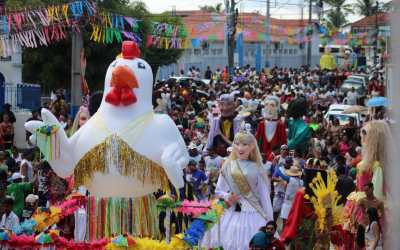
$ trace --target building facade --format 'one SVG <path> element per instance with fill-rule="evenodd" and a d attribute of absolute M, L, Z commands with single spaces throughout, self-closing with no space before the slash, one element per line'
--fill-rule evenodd
<path fill-rule="evenodd" d="M 307 52 L 307 43 L 303 41 L 306 36 L 303 31 L 307 25 L 307 21 L 303 20 L 271 19 L 270 44 L 268 48 L 265 39 L 266 35 L 265 30 L 265 17 L 261 15 L 252 13 L 245 14 L 240 15 L 237 34 L 243 33 L 243 65 L 250 65 L 255 67 L 259 59 L 261 68 L 277 66 L 280 67 L 297 67 L 306 64 Z M 209 65 L 213 71 L 217 68 L 223 69 L 227 64 L 227 48 L 224 40 L 225 36 L 225 28 L 224 15 L 215 13 L 206 13 L 199 11 L 181 13 L 184 22 L 189 34 L 189 40 L 200 39 L 200 46 L 190 46 L 185 50 L 178 63 L 166 66 L 160 68 L 158 79 L 167 79 L 172 73 L 176 75 L 182 70 L 186 73 L 190 67 L 194 67 L 198 68 L 203 72 Z M 312 66 L 319 64 L 319 35 L 315 28 L 311 40 L 312 51 L 311 62 Z M 235 50 L 235 64 L 239 67 L 239 53 Z M 215 22 L 206 22 L 211 17 Z M 210 23 L 209 25 L 203 25 L 199 22 Z"/>

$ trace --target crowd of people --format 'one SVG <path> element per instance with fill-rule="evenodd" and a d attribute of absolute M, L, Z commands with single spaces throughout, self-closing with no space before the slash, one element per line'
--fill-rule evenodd
<path fill-rule="evenodd" d="M 183 70 L 180 74 L 194 78 L 184 83 L 178 83 L 174 80 L 157 81 L 154 87 L 153 98 L 155 112 L 169 115 L 178 127 L 188 148 L 189 164 L 183 171 L 185 187 L 173 193 L 180 199 L 198 200 L 203 201 L 218 197 L 227 198 L 232 204 L 232 216 L 220 226 L 243 228 L 231 234 L 240 238 L 229 242 L 214 237 L 203 244 L 215 243 L 222 244 L 228 249 L 241 249 L 243 245 L 252 249 L 284 249 L 285 242 L 280 242 L 278 235 L 285 227 L 295 195 L 299 190 L 308 184 L 304 177 L 307 169 L 327 170 L 334 169 L 338 175 L 337 191 L 341 196 L 340 203 L 344 205 L 349 194 L 356 189 L 365 191 L 366 197 L 362 202 L 367 212 L 369 220 L 359 223 L 354 243 L 361 249 L 381 249 L 382 245 L 380 218 L 384 215 L 382 202 L 374 195 L 372 182 L 365 183 L 360 187 L 357 183 L 357 167 L 362 158 L 362 124 L 370 119 L 384 119 L 384 108 L 378 109 L 360 121 L 350 118 L 344 121 L 335 116 L 325 117 L 329 105 L 342 103 L 362 105 L 365 97 L 358 94 L 354 89 L 342 94 L 340 90 L 341 84 L 351 72 L 322 70 L 318 68 L 274 68 L 258 72 L 248 65 L 234 70 L 234 74 L 230 78 L 227 68 L 213 70 L 209 67 L 202 73 L 197 68 L 190 68 L 186 74 Z M 0 125 L 1 144 L 4 151 L 0 152 L 1 179 L 0 184 L 0 228 L 11 230 L 15 225 L 30 217 L 38 206 L 47 206 L 61 202 L 72 190 L 73 178 L 67 180 L 57 177 L 47 162 L 41 160 L 35 149 L 30 149 L 20 153 L 13 145 L 13 124 L 15 120 L 10 109 L 3 113 Z M 255 195 L 261 202 L 260 210 L 267 211 L 263 216 L 234 218 L 236 212 L 254 213 L 252 202 L 239 197 L 229 183 L 235 183 L 234 174 L 223 167 L 232 162 L 232 155 L 242 164 L 260 164 L 263 170 L 260 177 L 255 167 L 253 173 L 249 170 L 255 183 L 247 183 L 251 190 L 257 188 L 263 192 L 262 196 Z M 72 135 L 93 113 L 93 107 L 82 108 L 73 120 L 68 114 L 68 105 L 59 93 L 48 107 L 59 120 L 68 135 Z M 384 76 L 380 70 L 370 74 L 367 95 L 385 95 Z M 74 220 L 67 218 L 57 225 L 66 238 L 74 238 Z M 178 232 L 182 230 L 182 223 L 190 223 L 190 218 L 177 214 L 175 220 Z M 40 120 L 39 111 L 33 111 L 31 120 Z M 260 187 L 253 185 L 263 182 L 259 178 L 265 180 L 266 186 Z M 255 225 L 260 228 L 258 233 L 250 230 Z M 252 235 L 241 238 L 240 232 Z M 205 82 L 195 79 L 203 77 L 209 81 Z M 165 231 L 164 225 L 160 223 L 161 232 Z M 240 241 L 246 237 L 247 242 Z M 257 220 L 262 223 L 251 223 Z M 27 142 L 30 136 L 27 132 Z"/>
<path fill-rule="evenodd" d="M 236 134 L 243 130 L 255 136 L 270 183 L 273 218 L 263 229 L 278 222 L 277 230 L 282 231 L 288 218 L 296 192 L 309 184 L 305 181 L 306 169 L 314 169 L 323 170 L 334 169 L 338 178 L 336 189 L 341 196 L 339 203 L 345 206 L 347 196 L 354 191 L 372 188 L 370 182 L 357 185 L 357 167 L 362 159 L 361 129 L 367 121 L 375 119 L 384 119 L 384 108 L 377 108 L 373 114 L 367 114 L 359 122 L 354 118 L 345 118 L 325 115 L 331 104 L 363 105 L 370 96 L 384 96 L 385 92 L 384 76 L 381 70 L 369 73 L 369 81 L 365 97 L 352 88 L 345 94 L 339 89 L 348 75 L 364 72 L 331 71 L 304 67 L 296 69 L 274 68 L 268 71 L 257 72 L 249 66 L 242 68 L 237 68 L 231 81 L 226 81 L 227 69 L 213 71 L 208 67 L 203 76 L 197 68 L 190 68 L 186 76 L 199 77 L 210 80 L 209 84 L 198 84 L 198 79 L 178 84 L 171 80 L 157 83 L 153 99 L 157 112 L 169 114 L 181 131 L 189 150 L 190 162 L 185 171 L 185 193 L 181 193 L 180 198 L 204 200 L 220 195 L 221 187 L 218 186 L 219 174 L 230 157 Z M 368 249 L 378 249 L 382 241 L 380 234 L 370 232 L 371 223 L 367 223 L 364 231 L 358 232 L 366 232 Z M 290 127 L 296 119 L 304 121 L 309 129 L 300 131 L 298 135 L 290 135 Z M 383 197 L 368 196 L 366 200 L 378 200 Z M 360 248 L 365 245 L 365 241 L 358 241 Z M 382 217 L 383 208 L 376 207 Z M 245 227 L 246 223 L 242 222 L 239 227 Z M 366 209 L 375 210 L 368 205 Z"/>

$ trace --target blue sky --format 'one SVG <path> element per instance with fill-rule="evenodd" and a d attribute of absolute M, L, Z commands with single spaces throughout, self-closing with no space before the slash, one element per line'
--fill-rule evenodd
<path fill-rule="evenodd" d="M 221 0 L 156 0 L 141 0 L 145 2 L 151 12 L 156 13 L 173 10 L 171 9 L 175 8 L 178 10 L 194 10 L 199 9 L 199 6 L 204 5 L 215 5 L 218 3 L 222 3 L 224 2 Z M 299 4 L 305 4 L 304 13 L 304 18 L 308 18 L 308 13 L 307 2 L 299 0 L 271 0 L 271 13 L 272 17 L 279 18 L 292 19 L 296 19 L 300 18 L 301 9 Z M 242 0 L 239 4 L 239 10 L 242 12 L 253 12 L 258 11 L 264 15 L 266 11 L 266 0 Z M 349 21 L 354 21 L 359 19 L 359 17 L 355 15 L 348 16 Z M 355 2 L 355 0 L 350 0 L 347 2 Z M 313 18 L 317 18 L 314 15 Z"/>

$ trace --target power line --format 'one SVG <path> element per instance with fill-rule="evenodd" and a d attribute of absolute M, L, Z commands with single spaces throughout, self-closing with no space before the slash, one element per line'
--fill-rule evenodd
<path fill-rule="evenodd" d="M 300 3 L 289 3 L 290 0 L 285 3 L 277 3 L 276 6 L 283 5 L 286 6 L 301 6 L 304 4 Z M 267 3 L 267 0 L 247 0 L 245 1 L 251 2 L 266 3 Z M 278 7 L 274 7 L 276 8 Z M 272 6 L 271 7 L 272 9 Z"/>

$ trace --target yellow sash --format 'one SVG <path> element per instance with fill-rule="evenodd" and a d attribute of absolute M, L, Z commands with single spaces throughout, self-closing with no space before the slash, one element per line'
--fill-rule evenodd
<path fill-rule="evenodd" d="M 230 165 L 229 167 L 224 168 L 223 175 L 229 185 L 234 184 L 233 187 L 229 187 L 232 191 L 236 192 L 244 198 L 265 220 L 269 220 L 267 216 L 264 212 L 262 208 L 261 203 L 258 197 L 254 194 L 252 189 L 237 160 L 229 161 Z M 232 183 L 230 180 L 229 175 L 232 179 Z"/>

